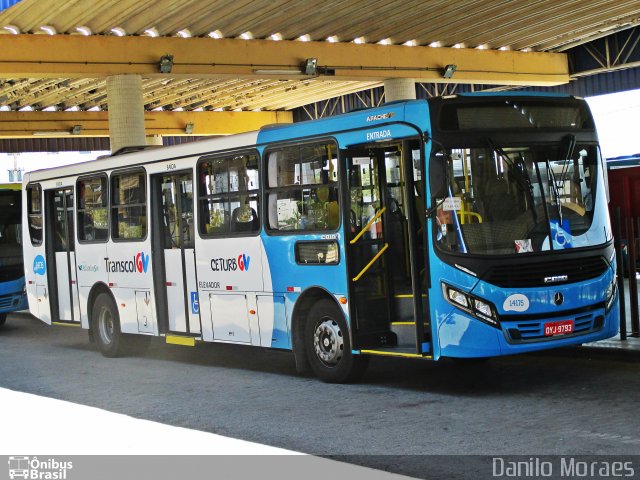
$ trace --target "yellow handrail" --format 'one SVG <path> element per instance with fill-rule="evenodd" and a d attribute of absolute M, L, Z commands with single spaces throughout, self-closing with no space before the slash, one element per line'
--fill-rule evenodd
<path fill-rule="evenodd" d="M 461 218 L 461 224 L 465 224 L 465 220 L 464 219 L 466 215 L 470 216 L 475 217 L 478 219 L 478 223 L 482 223 L 482 216 L 477 213 L 468 211 L 459 211 L 458 214 Z"/>
<path fill-rule="evenodd" d="M 382 207 L 369 221 L 363 228 L 350 242 L 350 244 L 355 244 L 360 238 L 377 219 L 379 219 L 386 209 L 386 207 Z"/>
<path fill-rule="evenodd" d="M 386 250 L 389 246 L 389 244 L 385 243 L 383 247 L 380 250 L 373 258 L 360 272 L 357 276 L 352 279 L 353 283 L 359 280 L 362 276 L 377 260 Z"/>

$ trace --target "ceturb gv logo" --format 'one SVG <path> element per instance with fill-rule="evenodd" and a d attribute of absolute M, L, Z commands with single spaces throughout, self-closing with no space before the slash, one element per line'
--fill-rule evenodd
<path fill-rule="evenodd" d="M 243 253 L 237 257 L 229 258 L 216 258 L 212 259 L 210 263 L 212 271 L 230 272 L 234 272 L 238 270 L 243 271 L 248 271 L 251 261 L 251 257 Z"/>
<path fill-rule="evenodd" d="M 239 256 L 238 257 L 238 265 L 241 271 L 248 271 L 249 269 L 250 261 L 251 257 L 244 254 L 243 254 Z"/>

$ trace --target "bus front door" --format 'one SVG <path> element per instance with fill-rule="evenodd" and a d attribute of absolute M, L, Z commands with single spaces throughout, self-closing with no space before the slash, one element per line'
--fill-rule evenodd
<path fill-rule="evenodd" d="M 365 348 L 382 346 L 393 342 L 390 333 L 391 309 L 389 286 L 387 251 L 389 247 L 385 233 L 385 213 L 384 190 L 382 186 L 385 182 L 384 157 L 373 150 L 363 150 L 351 149 L 346 151 L 347 161 L 348 188 L 345 217 L 350 220 L 346 226 L 348 257 L 348 275 L 350 280 L 351 314 L 352 327 L 354 331 L 354 347 Z"/>
<path fill-rule="evenodd" d="M 153 176 L 152 191 L 153 199 L 152 208 L 154 209 L 152 221 L 154 226 L 152 241 L 156 291 L 158 302 L 158 315 L 161 333 L 172 332 L 193 335 L 200 335 L 201 329 L 195 263 L 195 248 L 193 206 L 193 176 L 191 172 L 177 172 Z"/>
<path fill-rule="evenodd" d="M 418 212 L 423 212 L 421 173 L 414 165 L 420 161 L 419 142 L 412 140 L 395 144 L 379 145 L 349 149 L 344 152 L 347 160 L 348 182 L 345 217 L 349 219 L 347 230 L 347 245 L 350 287 L 355 346 L 361 348 L 389 347 L 408 353 L 422 353 L 424 337 L 424 321 L 416 322 L 416 318 L 423 318 L 425 296 L 420 265 L 424 263 L 422 228 Z"/>
<path fill-rule="evenodd" d="M 74 197 L 73 188 L 67 188 L 45 191 L 45 196 L 47 212 L 45 218 L 51 219 L 47 222 L 47 234 L 45 239 L 47 260 L 47 278 L 49 287 L 51 312 L 53 321 L 80 323 L 80 316 L 76 269 L 74 223 L 73 218 L 74 204 Z"/>

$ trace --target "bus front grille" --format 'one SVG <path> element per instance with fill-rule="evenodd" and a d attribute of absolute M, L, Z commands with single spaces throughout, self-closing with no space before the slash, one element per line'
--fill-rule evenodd
<path fill-rule="evenodd" d="M 514 287 L 519 288 L 536 287 L 574 283 L 598 277 L 605 273 L 608 267 L 606 260 L 599 256 L 583 257 L 578 259 L 564 260 L 556 258 L 552 261 L 542 261 L 530 264 L 497 266 L 490 269 L 483 280 L 499 287 Z"/>
<path fill-rule="evenodd" d="M 600 330 L 603 326 L 604 322 L 604 316 L 598 311 L 587 313 L 573 317 L 574 324 L 572 333 L 567 335 L 545 336 L 544 331 L 545 324 L 551 320 L 549 319 L 516 321 L 502 322 L 502 328 L 506 335 L 508 341 L 513 344 L 537 341 L 559 339 L 589 333 Z M 552 321 L 557 320 L 555 317 Z"/>

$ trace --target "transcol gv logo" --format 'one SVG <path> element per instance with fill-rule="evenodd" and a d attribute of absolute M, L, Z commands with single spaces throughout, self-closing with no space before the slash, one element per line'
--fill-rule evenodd
<path fill-rule="evenodd" d="M 133 260 L 113 260 L 105 259 L 106 272 L 110 273 L 132 273 L 136 272 L 143 273 L 147 272 L 149 264 L 149 255 L 143 252 L 139 252 L 134 256 Z"/>
<path fill-rule="evenodd" d="M 146 273 L 148 268 L 149 262 L 149 255 L 145 255 L 145 253 L 144 252 L 140 252 L 136 255 L 135 259 L 136 269 L 141 273 Z"/>

